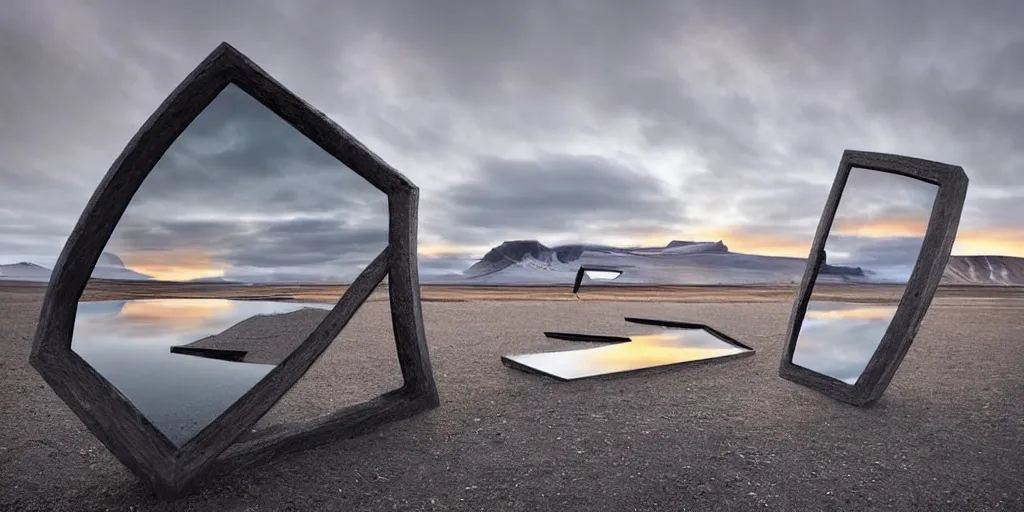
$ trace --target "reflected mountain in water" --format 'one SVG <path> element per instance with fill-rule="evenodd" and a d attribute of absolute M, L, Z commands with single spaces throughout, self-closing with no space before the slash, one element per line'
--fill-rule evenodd
<path fill-rule="evenodd" d="M 853 385 L 864 370 L 877 348 L 898 307 L 854 303 L 810 301 L 801 326 L 792 360 L 794 364 Z"/>

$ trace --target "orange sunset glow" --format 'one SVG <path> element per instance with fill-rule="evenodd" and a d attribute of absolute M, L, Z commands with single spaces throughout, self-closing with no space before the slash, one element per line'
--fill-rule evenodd
<path fill-rule="evenodd" d="M 1024 257 L 1024 230 L 1016 229 L 994 229 L 992 230 L 984 230 L 970 231 L 960 230 L 953 247 L 952 254 L 957 255 L 996 255 Z"/>
<path fill-rule="evenodd" d="M 810 250 L 812 233 L 805 241 L 793 236 L 785 236 L 756 233 L 742 227 L 717 227 L 697 230 L 693 236 L 693 240 L 704 241 L 713 241 L 722 240 L 731 252 L 773 256 L 805 258 Z"/>
<path fill-rule="evenodd" d="M 485 246 L 463 246 L 441 243 L 435 243 L 431 244 L 419 244 L 417 254 L 422 257 L 433 258 L 456 256 L 467 254 L 475 254 L 479 253 L 481 255 L 487 252 L 490 248 Z"/>
<path fill-rule="evenodd" d="M 157 299 L 158 300 L 128 301 L 121 311 L 120 316 L 127 321 L 147 325 L 164 325 L 169 328 L 182 327 L 190 329 L 203 327 L 220 313 L 232 309 L 233 305 L 230 301 L 218 299 L 191 299 L 187 300 Z"/>
<path fill-rule="evenodd" d="M 809 231 L 805 240 L 792 236 L 781 236 L 753 233 L 741 227 L 729 228 L 707 228 L 684 234 L 639 235 L 634 239 L 647 246 L 663 246 L 673 240 L 713 241 L 722 240 L 732 252 L 777 256 L 807 258 L 814 232 Z M 966 229 L 961 225 L 952 251 L 952 255 L 996 255 L 1024 257 L 1024 229 L 978 230 Z M 830 233 L 877 238 L 923 236 L 927 229 L 927 219 L 893 219 L 864 223 L 847 222 L 841 224 L 837 218 Z"/>
<path fill-rule="evenodd" d="M 631 336 L 632 342 L 621 343 L 593 349 L 588 353 L 587 362 L 600 366 L 604 371 L 614 371 L 664 365 L 687 361 L 692 361 L 728 355 L 743 352 L 739 347 L 706 348 L 688 347 L 679 347 L 678 335 L 655 334 L 642 336 Z"/>
<path fill-rule="evenodd" d="M 201 251 L 184 249 L 175 250 L 134 252 L 126 253 L 120 255 L 127 268 L 150 276 L 155 279 L 167 281 L 185 281 L 193 279 L 208 277 L 222 277 L 229 265 L 215 262 L 210 254 Z"/>
<path fill-rule="evenodd" d="M 896 308 L 892 307 L 874 306 L 868 306 L 849 309 L 824 310 L 820 311 L 807 310 L 806 314 L 806 318 L 811 319 L 844 319 L 867 320 L 889 320 L 893 315 Z"/>
<path fill-rule="evenodd" d="M 889 219 L 865 222 L 854 219 L 844 219 L 836 218 L 830 232 L 843 235 L 877 238 L 900 237 L 922 237 L 926 233 L 928 225 L 928 219 Z"/>

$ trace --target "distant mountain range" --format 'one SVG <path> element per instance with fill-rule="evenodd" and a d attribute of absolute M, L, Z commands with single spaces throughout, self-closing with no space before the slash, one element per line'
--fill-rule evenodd
<path fill-rule="evenodd" d="M 548 247 L 535 240 L 504 241 L 463 272 L 435 275 L 421 274 L 422 284 L 499 285 L 572 285 L 579 266 L 588 265 L 617 268 L 623 272 L 617 279 L 604 283 L 647 285 L 703 285 L 796 284 L 800 282 L 806 265 L 804 258 L 757 255 L 731 252 L 723 242 L 673 241 L 663 247 L 635 247 L 621 248 L 604 245 L 576 244 Z M 942 278 L 942 284 L 979 285 L 1024 285 L 1024 258 L 1004 256 L 952 256 Z M 127 269 L 119 256 L 103 252 L 92 275 L 93 279 L 130 280 L 155 280 L 150 276 Z M 878 275 L 869 268 L 825 265 L 818 277 L 818 282 L 880 283 Z M 34 263 L 22 262 L 9 265 L 0 265 L 0 280 L 48 282 L 52 270 Z M 198 283 L 234 283 L 222 277 L 207 277 L 188 281 Z"/>
<path fill-rule="evenodd" d="M 430 283 L 506 285 L 572 284 L 578 267 L 588 265 L 617 268 L 624 271 L 617 279 L 603 283 L 628 284 L 705 285 L 796 284 L 801 281 L 807 259 L 749 254 L 731 252 L 723 241 L 673 241 L 662 247 L 637 247 L 621 248 L 603 245 L 577 244 L 548 247 L 535 240 L 505 241 L 491 250 L 463 273 L 438 276 L 423 280 Z M 943 284 L 996 285 L 1024 285 L 1024 258 L 1001 256 L 952 256 L 943 276 Z M 868 268 L 831 265 L 825 265 L 818 277 L 818 282 L 840 282 L 863 283 L 882 282 L 881 276 Z"/>
<path fill-rule="evenodd" d="M 117 256 L 111 253 L 102 253 L 92 274 L 92 278 L 99 279 L 124 280 L 152 280 L 152 277 L 126 268 L 124 262 Z M 16 264 L 0 265 L 0 279 L 9 280 L 44 282 L 49 281 L 52 270 L 34 263 L 26 262 L 21 262 Z"/>

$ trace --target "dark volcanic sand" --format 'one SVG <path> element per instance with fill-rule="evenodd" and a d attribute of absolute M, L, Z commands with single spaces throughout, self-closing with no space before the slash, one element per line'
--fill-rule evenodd
<path fill-rule="evenodd" d="M 26 363 L 39 304 L 40 294 L 4 292 L 0 304 L 0 510 L 585 510 L 1024 510 L 1024 307 L 1019 300 L 938 299 L 883 401 L 868 410 L 845 406 L 776 376 L 790 303 L 666 304 L 595 302 L 473 302 L 424 304 L 428 338 L 442 401 L 440 408 L 358 439 L 343 441 L 281 459 L 275 464 L 229 475 L 176 502 L 158 503 L 101 445 Z M 620 379 L 562 383 L 504 368 L 498 358 L 504 354 L 575 347 L 582 344 L 545 339 L 542 330 L 558 330 L 627 335 L 637 331 L 620 320 L 625 315 L 703 321 L 757 348 L 751 358 Z M 306 406 L 323 412 L 383 390 L 398 383 L 386 302 L 366 304 L 342 337 L 264 423 L 304 416 Z"/>

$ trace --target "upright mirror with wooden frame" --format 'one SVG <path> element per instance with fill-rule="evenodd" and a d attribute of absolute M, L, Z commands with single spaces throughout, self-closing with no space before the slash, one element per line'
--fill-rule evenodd
<path fill-rule="evenodd" d="M 791 314 L 779 373 L 781 377 L 858 407 L 870 404 L 881 398 L 911 345 L 940 282 L 955 239 L 969 180 L 962 167 L 898 155 L 846 150 L 843 155 L 818 227 Z"/>
<path fill-rule="evenodd" d="M 125 465 L 163 497 L 180 495 L 210 469 L 234 469 L 329 441 L 366 433 L 378 426 L 440 405 L 424 336 L 417 265 L 417 187 L 321 113 L 303 101 L 227 43 L 220 45 L 176 88 L 136 134 L 102 180 L 62 250 L 46 293 L 31 354 L 31 364 L 100 441 Z M 341 409 L 326 408 L 312 420 L 265 425 L 260 421 L 327 350 L 368 297 L 387 294 L 402 386 L 368 401 Z"/>

